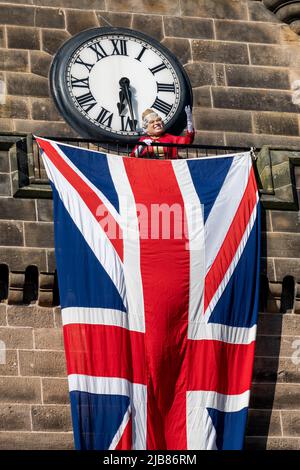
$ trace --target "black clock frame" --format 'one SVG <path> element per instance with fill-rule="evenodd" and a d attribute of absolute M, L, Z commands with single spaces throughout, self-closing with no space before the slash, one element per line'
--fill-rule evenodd
<path fill-rule="evenodd" d="M 49 74 L 50 88 L 56 107 L 67 123 L 80 135 L 85 138 L 90 138 L 99 140 L 103 139 L 126 144 L 135 143 L 138 139 L 138 132 L 136 135 L 125 136 L 104 130 L 86 119 L 77 110 L 69 93 L 67 83 L 67 69 L 71 58 L 82 44 L 96 38 L 110 34 L 122 34 L 143 40 L 153 46 L 166 57 L 176 72 L 179 82 L 181 91 L 178 109 L 175 114 L 166 125 L 166 131 L 172 133 L 178 134 L 182 131 L 186 123 L 186 119 L 184 108 L 187 104 L 192 106 L 192 88 L 187 73 L 174 54 L 156 40 L 145 34 L 128 28 L 106 27 L 100 27 L 83 31 L 69 39 L 63 44 L 54 57 L 51 66 Z"/>

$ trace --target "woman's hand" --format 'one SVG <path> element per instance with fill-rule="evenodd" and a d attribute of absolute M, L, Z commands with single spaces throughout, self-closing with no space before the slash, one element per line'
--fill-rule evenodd
<path fill-rule="evenodd" d="M 190 132 L 194 131 L 193 130 L 193 126 L 192 111 L 190 106 L 188 105 L 186 106 L 185 107 L 185 111 L 187 118 L 187 130 Z"/>

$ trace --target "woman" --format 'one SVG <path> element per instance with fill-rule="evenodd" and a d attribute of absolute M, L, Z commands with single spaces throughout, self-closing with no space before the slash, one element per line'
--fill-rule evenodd
<path fill-rule="evenodd" d="M 187 128 L 185 136 L 176 136 L 165 132 L 164 124 L 161 117 L 152 109 L 146 109 L 142 115 L 142 125 L 146 135 L 142 136 L 139 140 L 139 142 L 144 142 L 148 146 L 136 145 L 130 156 L 135 157 L 157 158 L 168 159 L 174 159 L 178 158 L 177 147 L 171 147 L 155 146 L 154 143 L 163 144 L 161 143 L 180 144 L 192 144 L 195 133 L 192 121 L 192 112 L 190 106 L 186 106 L 185 110 L 187 117 Z"/>

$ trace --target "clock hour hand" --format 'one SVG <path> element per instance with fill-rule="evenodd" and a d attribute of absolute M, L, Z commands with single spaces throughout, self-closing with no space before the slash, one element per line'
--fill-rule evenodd
<path fill-rule="evenodd" d="M 136 121 L 134 117 L 131 98 L 130 83 L 129 79 L 126 77 L 122 77 L 119 82 L 120 88 L 121 88 L 119 94 L 120 101 L 117 105 L 119 113 L 119 115 L 121 115 L 125 108 L 127 104 L 131 119 L 132 130 L 136 130 Z"/>

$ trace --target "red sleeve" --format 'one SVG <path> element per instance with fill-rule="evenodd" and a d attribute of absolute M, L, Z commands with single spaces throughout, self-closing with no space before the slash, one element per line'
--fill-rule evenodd
<path fill-rule="evenodd" d="M 174 136 L 175 138 L 173 142 L 172 143 L 184 144 L 189 145 L 187 144 L 192 144 L 194 140 L 195 133 L 194 129 L 192 132 L 186 131 L 185 136 Z"/>

